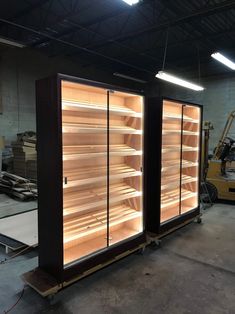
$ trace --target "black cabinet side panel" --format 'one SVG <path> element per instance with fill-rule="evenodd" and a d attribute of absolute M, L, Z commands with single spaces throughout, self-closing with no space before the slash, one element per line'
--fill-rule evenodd
<path fill-rule="evenodd" d="M 45 270 L 59 280 L 62 275 L 63 261 L 63 210 L 62 167 L 62 153 L 61 96 L 60 81 L 56 75 L 55 77 L 36 81 L 36 103 L 37 125 L 37 144 L 38 164 L 37 168 L 38 172 L 38 189 L 39 193 L 38 202 L 38 219 L 39 241 L 39 267 Z"/>
<path fill-rule="evenodd" d="M 145 170 L 147 172 L 146 179 L 146 190 L 147 192 L 145 206 L 146 204 L 146 231 L 154 233 L 158 233 L 160 226 L 160 202 L 161 180 L 161 157 L 162 135 L 162 98 L 148 98 L 146 105 L 147 106 L 146 113 L 147 117 L 146 118 L 146 147 Z"/>

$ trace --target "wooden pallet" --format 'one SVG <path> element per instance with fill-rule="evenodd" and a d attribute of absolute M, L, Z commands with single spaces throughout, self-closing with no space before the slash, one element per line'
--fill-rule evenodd
<path fill-rule="evenodd" d="M 11 251 L 17 251 L 22 249 L 26 247 L 26 245 L 20 242 L 10 238 L 4 235 L 0 234 L 0 245 L 4 246 L 5 248 L 5 253 L 7 254 Z"/>
<path fill-rule="evenodd" d="M 29 286 L 33 289 L 43 297 L 48 297 L 54 295 L 63 289 L 67 287 L 81 279 L 119 260 L 135 252 L 140 250 L 144 250 L 146 243 L 143 243 L 135 248 L 127 251 L 104 263 L 98 265 L 77 276 L 73 277 L 69 281 L 65 281 L 59 284 L 54 278 L 42 270 L 38 268 L 31 271 L 25 273 L 21 275 L 21 279 Z"/>
<path fill-rule="evenodd" d="M 154 242 L 157 242 L 166 236 L 179 229 L 195 221 L 199 223 L 201 223 L 201 221 L 202 213 L 199 214 L 192 218 L 188 219 L 182 223 L 177 225 L 178 226 L 173 227 L 170 229 L 161 234 L 148 233 L 147 238 L 147 243 L 150 244 Z"/>

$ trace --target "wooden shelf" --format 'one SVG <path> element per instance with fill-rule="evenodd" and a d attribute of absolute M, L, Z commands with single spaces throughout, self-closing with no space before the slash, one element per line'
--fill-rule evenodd
<path fill-rule="evenodd" d="M 180 186 L 180 174 L 174 174 L 176 175 L 171 175 L 165 176 L 162 178 L 161 185 L 161 190 L 165 190 L 171 188 L 169 189 L 173 189 Z M 183 185 L 189 183 L 196 182 L 198 178 L 182 174 L 182 180 L 181 184 Z"/>
<path fill-rule="evenodd" d="M 172 206 L 179 203 L 180 199 L 180 193 L 179 189 L 175 189 L 168 192 L 161 193 L 161 209 L 165 208 L 169 206 Z M 190 190 L 181 189 L 181 201 L 183 201 L 192 197 L 198 196 L 196 192 L 188 191 Z"/>
<path fill-rule="evenodd" d="M 74 244 L 73 246 L 69 246 L 69 241 L 68 243 L 68 247 L 64 249 L 64 263 L 67 264 L 74 261 L 79 259 L 80 258 L 88 255 L 103 249 L 107 249 L 107 239 L 106 235 L 99 235 L 101 236 L 92 237 L 92 239 L 86 241 L 78 244 Z M 110 230 L 110 234 L 109 245 L 112 245 L 121 241 L 129 238 L 139 233 L 135 230 L 126 226 L 125 227 L 121 227 L 116 230 Z M 70 241 L 71 245 L 72 241 Z"/>
<path fill-rule="evenodd" d="M 79 169 L 74 169 L 67 171 L 64 172 L 64 175 L 67 179 L 67 184 L 64 184 L 63 187 L 64 189 L 68 189 L 70 188 L 87 184 L 91 184 L 107 180 L 107 166 L 102 166 L 98 167 L 83 167 Z M 109 180 L 123 179 L 124 178 L 140 176 L 142 175 L 142 171 L 137 171 L 134 169 L 124 164 L 119 164 L 117 165 L 112 165 L 110 166 L 109 175 Z"/>
<path fill-rule="evenodd" d="M 181 120 L 182 118 L 183 117 L 179 114 L 170 114 L 164 113 L 163 116 L 163 120 Z M 198 119 L 194 119 L 186 115 L 184 115 L 183 118 L 184 122 L 199 123 L 199 120 Z"/>
<path fill-rule="evenodd" d="M 179 207 L 178 205 L 174 207 L 163 208 L 165 209 L 161 211 L 161 215 L 160 219 L 161 218 L 160 222 L 163 223 L 171 219 L 173 219 L 177 217 L 178 215 L 179 217 Z"/>
<path fill-rule="evenodd" d="M 68 193 L 64 195 L 64 216 L 75 214 L 80 214 L 84 211 L 88 211 L 94 208 L 101 206 L 105 206 L 107 203 L 107 190 L 105 186 L 96 188 L 79 191 L 73 192 Z M 142 192 L 136 190 L 130 186 L 122 182 L 121 183 L 111 184 L 109 188 L 109 203 L 112 204 L 125 200 L 132 198 L 141 196 Z"/>
<path fill-rule="evenodd" d="M 107 127 L 103 125 L 91 124 L 67 123 L 63 122 L 63 133 L 78 134 L 89 134 L 106 133 L 108 129 L 107 128 Z M 142 130 L 138 130 L 127 126 L 110 126 L 109 131 L 112 134 L 136 134 L 140 135 L 143 133 Z"/>
<path fill-rule="evenodd" d="M 79 145 L 77 146 L 63 146 L 63 159 L 64 161 L 71 160 L 75 160 L 87 158 L 91 158 L 98 157 L 107 156 L 107 149 L 108 149 L 107 145 Z M 110 157 L 122 157 L 129 156 L 142 155 L 142 151 L 138 151 L 133 148 L 128 146 L 124 144 L 118 145 L 110 145 L 109 148 L 109 153 Z"/>
<path fill-rule="evenodd" d="M 174 152 L 181 151 L 181 147 L 180 145 L 176 146 L 178 145 L 162 145 L 162 153 Z M 182 145 L 182 150 L 183 152 L 190 151 L 197 151 L 200 149 L 197 147 L 193 147 L 185 145 Z"/>
<path fill-rule="evenodd" d="M 172 130 L 168 129 L 170 130 L 164 130 L 163 128 L 162 134 L 165 135 L 177 134 L 181 134 L 181 130 L 177 130 L 173 129 Z M 184 129 L 182 134 L 186 136 L 187 135 L 195 136 L 199 136 L 199 132 L 196 132 L 185 130 Z"/>
<path fill-rule="evenodd" d="M 62 107 L 63 111 L 74 112 L 82 112 L 80 111 L 99 113 L 106 113 L 107 111 L 107 104 L 100 104 L 80 102 L 64 100 L 62 102 Z M 110 104 L 109 106 L 109 110 L 110 114 L 122 116 L 128 116 L 132 117 L 141 118 L 143 114 L 134 111 L 127 107 Z"/>
<path fill-rule="evenodd" d="M 107 228 L 107 210 L 105 207 L 103 210 L 99 210 L 79 216 L 78 218 L 74 218 L 68 219 L 64 222 L 64 244 L 69 242 L 86 236 L 96 232 Z M 109 215 L 109 227 L 112 227 L 136 218 L 141 216 L 141 212 L 135 210 L 124 204 L 116 206 L 110 208 Z"/>
<path fill-rule="evenodd" d="M 180 160 L 178 159 L 174 160 L 170 160 L 164 161 L 162 163 L 162 169 L 160 170 L 165 171 L 166 171 L 173 168 L 178 167 L 180 167 Z M 198 162 L 194 162 L 186 160 L 182 160 L 182 168 L 187 168 L 194 167 L 198 166 Z"/>

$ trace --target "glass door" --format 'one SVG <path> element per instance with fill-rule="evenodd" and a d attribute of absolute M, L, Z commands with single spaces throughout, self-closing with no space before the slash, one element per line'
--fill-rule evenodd
<path fill-rule="evenodd" d="M 100 88 L 85 85 L 66 81 L 62 81 L 62 118 L 63 140 L 63 202 L 64 208 L 63 212 L 64 220 L 64 266 L 107 247 L 108 243 L 107 212 L 107 200 L 108 196 L 107 177 L 108 173 L 107 168 L 107 131 L 108 127 L 107 94 L 107 90 Z"/>
<path fill-rule="evenodd" d="M 179 216 L 180 212 L 179 210 L 180 206 L 180 183 L 181 175 L 180 177 L 181 165 L 181 149 L 182 109 L 182 105 L 175 102 L 164 100 L 163 102 L 162 125 L 162 153 L 161 176 L 161 203 L 160 222 L 163 223 L 175 217 Z"/>
<path fill-rule="evenodd" d="M 182 153 L 181 166 L 182 170 L 181 179 L 181 214 L 183 214 L 197 207 L 198 207 L 198 197 L 199 163 L 200 131 L 200 108 L 196 106 L 188 105 L 183 105 L 183 112 L 182 135 Z"/>
<path fill-rule="evenodd" d="M 108 189 L 109 197 L 108 205 L 109 209 L 108 214 L 108 232 L 109 246 L 129 238 L 143 231 L 142 175 L 143 171 L 142 167 L 143 143 L 143 97 L 127 93 L 118 92 L 114 91 L 110 91 L 108 104 L 109 112 L 109 119 L 108 142 L 109 146 L 108 157 L 109 170 L 108 177 L 109 185 Z"/>

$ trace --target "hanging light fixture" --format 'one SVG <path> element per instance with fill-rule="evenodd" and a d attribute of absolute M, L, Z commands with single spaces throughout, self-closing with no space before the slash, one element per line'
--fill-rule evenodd
<path fill-rule="evenodd" d="M 222 63 L 226 66 L 233 70 L 235 70 L 235 63 L 233 62 L 229 59 L 220 53 L 218 52 L 214 52 L 216 53 L 211 54 L 211 57 Z"/>
<path fill-rule="evenodd" d="M 121 0 L 123 1 L 129 5 L 137 4 L 140 0 Z"/>
<path fill-rule="evenodd" d="M 159 71 L 156 75 L 156 77 L 162 80 L 170 82 L 174 84 L 179 85 L 183 87 L 185 87 L 196 91 L 200 91 L 204 90 L 204 87 L 197 85 L 188 81 L 182 79 L 178 77 L 172 75 L 163 71 Z"/>
<path fill-rule="evenodd" d="M 204 87 L 197 85 L 193 83 L 180 78 L 163 71 L 165 67 L 166 57 L 168 44 L 169 34 L 169 29 L 168 27 L 166 34 L 166 39 L 164 53 L 163 59 L 162 70 L 158 72 L 155 76 L 160 79 L 171 83 L 197 91 L 201 91 L 204 90 Z M 199 76 L 200 78 L 200 73 Z"/>
<path fill-rule="evenodd" d="M 0 37 L 0 44 L 2 44 L 15 47 L 22 48 L 26 47 L 25 45 L 9 39 Z"/>

